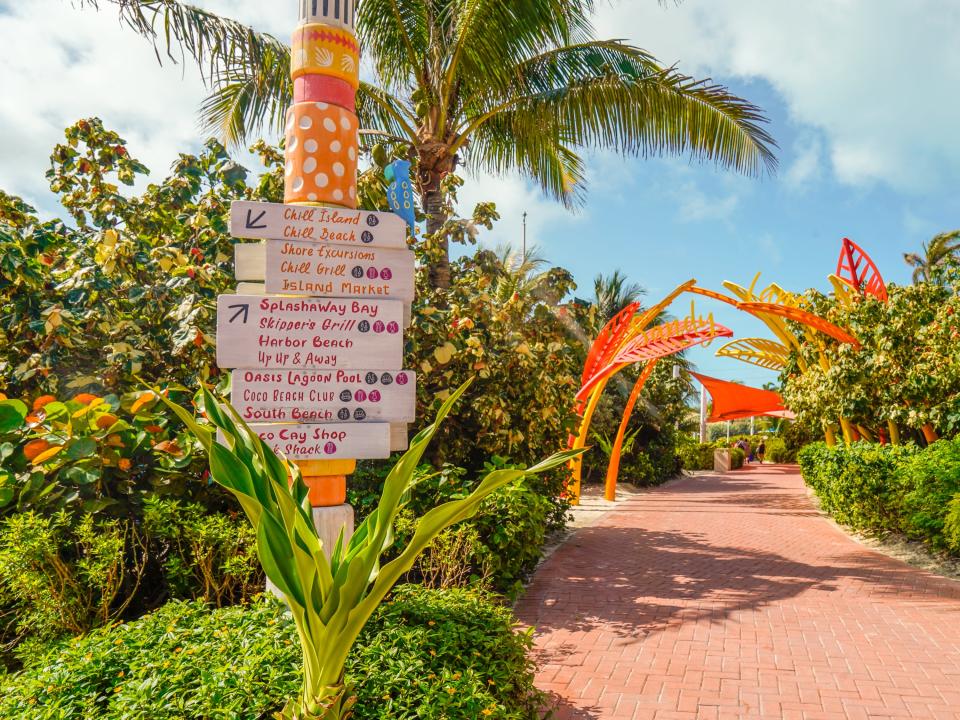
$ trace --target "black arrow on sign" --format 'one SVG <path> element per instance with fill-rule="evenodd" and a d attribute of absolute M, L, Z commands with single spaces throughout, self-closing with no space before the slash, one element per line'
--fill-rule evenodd
<path fill-rule="evenodd" d="M 243 317 L 243 324 L 247 324 L 249 313 L 249 304 L 236 304 L 227 306 L 230 309 L 239 308 L 229 319 L 229 323 L 233 323 L 242 313 Z"/>
<path fill-rule="evenodd" d="M 252 218 L 252 210 L 248 209 L 245 225 L 246 229 L 264 229 L 268 226 L 265 224 L 258 224 L 267 212 L 262 210 L 256 218 Z"/>

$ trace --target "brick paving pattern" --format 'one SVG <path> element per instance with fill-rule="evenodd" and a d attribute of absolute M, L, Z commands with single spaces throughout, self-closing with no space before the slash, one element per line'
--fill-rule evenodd
<path fill-rule="evenodd" d="M 740 718 L 960 718 L 960 584 L 913 568 L 856 544 L 814 510 L 795 467 L 753 467 L 728 474 L 684 478 L 627 501 L 591 527 L 580 530 L 543 565 L 517 609 L 522 621 L 537 627 L 538 686 L 552 695 L 556 720 Z"/>

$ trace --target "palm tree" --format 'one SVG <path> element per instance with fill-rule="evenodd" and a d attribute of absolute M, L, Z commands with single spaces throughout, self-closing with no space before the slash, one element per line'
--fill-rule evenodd
<path fill-rule="evenodd" d="M 630 304 L 637 301 L 646 294 L 646 289 L 637 283 L 627 281 L 626 277 L 618 268 L 612 275 L 606 276 L 599 274 L 594 278 L 594 299 L 593 303 L 597 310 L 598 319 L 601 326 Z"/>
<path fill-rule="evenodd" d="M 623 41 L 595 39 L 591 21 L 595 0 L 364 0 L 359 4 L 357 27 L 366 55 L 371 59 L 381 85 L 362 84 L 357 99 L 361 125 L 385 140 L 403 144 L 416 169 L 414 179 L 432 236 L 446 220 L 440 181 L 460 164 L 471 170 L 499 174 L 515 169 L 570 208 L 583 201 L 584 165 L 580 150 L 610 148 L 625 155 L 685 154 L 751 175 L 776 169 L 775 142 L 762 125 L 768 121 L 756 106 L 708 80 L 696 80 L 658 62 L 648 53 Z M 200 64 L 213 88 L 201 111 L 205 124 L 235 143 L 263 127 L 278 128 L 290 96 L 289 49 L 274 38 L 173 0 L 78 0 L 88 5 L 117 5 L 124 22 L 153 41 L 155 48 L 190 56 Z M 431 267 L 431 282 L 438 287 L 449 287 L 449 258 L 445 238 L 437 237 L 442 258 Z"/>
<path fill-rule="evenodd" d="M 960 229 L 935 235 L 929 242 L 923 243 L 923 254 L 911 253 L 904 253 L 904 259 L 906 263 L 914 268 L 912 279 L 914 283 L 927 282 L 933 281 L 936 269 L 942 266 L 952 259 L 955 260 L 960 259 Z"/>

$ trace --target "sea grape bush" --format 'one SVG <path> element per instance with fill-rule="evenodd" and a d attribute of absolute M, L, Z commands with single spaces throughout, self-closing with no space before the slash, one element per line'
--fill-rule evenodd
<path fill-rule="evenodd" d="M 122 396 L 79 393 L 62 400 L 50 395 L 0 401 L 0 517 L 31 509 L 46 513 L 63 509 L 71 513 L 123 517 L 138 513 L 146 498 L 165 495 L 204 501 L 210 507 L 222 507 L 226 495 L 201 480 L 206 466 L 194 440 L 151 393 L 135 392 Z"/>
<path fill-rule="evenodd" d="M 799 460 L 805 481 L 814 489 L 823 508 L 841 522 L 859 530 L 882 532 L 895 531 L 925 542 L 935 548 L 960 554 L 960 440 L 939 440 L 923 450 L 912 444 L 898 446 L 856 443 L 848 447 L 829 448 L 823 443 L 814 443 L 800 450 Z"/>

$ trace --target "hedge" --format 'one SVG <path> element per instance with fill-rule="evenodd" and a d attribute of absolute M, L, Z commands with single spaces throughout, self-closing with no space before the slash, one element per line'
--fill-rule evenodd
<path fill-rule="evenodd" d="M 102 628 L 54 646 L 32 660 L 23 671 L 0 680 L 0 717 L 39 720 L 116 720 L 136 718 L 155 720 L 252 720 L 270 717 L 299 687 L 299 650 L 293 625 L 278 600 L 262 596 L 251 604 L 215 609 L 195 601 L 173 601 L 133 622 Z M 481 717 L 505 720 L 535 719 L 543 697 L 533 687 L 533 665 L 527 655 L 532 644 L 530 632 L 516 632 L 512 612 L 483 594 L 468 590 L 429 590 L 418 585 L 399 586 L 363 631 L 348 663 L 348 677 L 358 697 L 354 720 L 471 718 Z"/>
<path fill-rule="evenodd" d="M 805 481 L 816 493 L 823 509 L 831 514 L 836 520 L 857 530 L 902 532 L 912 538 L 923 541 L 935 548 L 960 553 L 960 439 L 939 441 L 921 450 L 914 445 L 894 446 L 863 443 L 829 448 L 822 442 L 809 445 L 800 451 L 798 458 Z"/>

